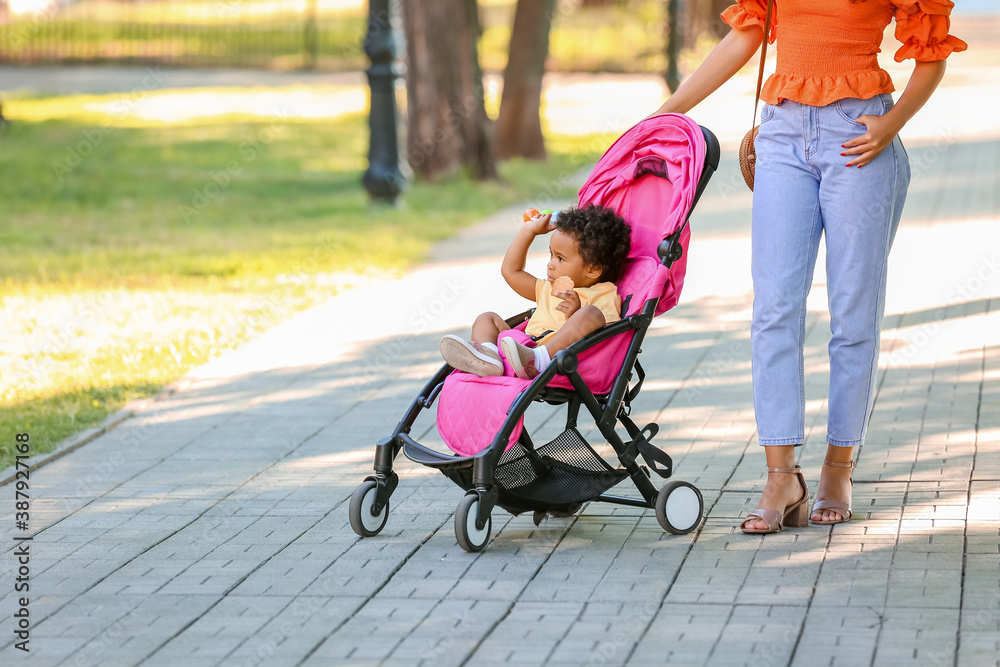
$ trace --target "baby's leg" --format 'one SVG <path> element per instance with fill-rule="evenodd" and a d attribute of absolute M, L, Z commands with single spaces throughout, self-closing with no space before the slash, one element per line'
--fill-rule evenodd
<path fill-rule="evenodd" d="M 503 318 L 494 312 L 485 312 L 478 316 L 473 325 L 472 330 L 472 341 L 479 343 L 487 343 L 496 344 L 500 332 L 510 329 Z"/>
<path fill-rule="evenodd" d="M 604 326 L 606 320 L 601 310 L 594 306 L 588 305 L 576 311 L 558 331 L 543 345 L 533 348 L 517 343 L 514 338 L 506 337 L 501 341 L 500 346 L 507 359 L 511 364 L 517 377 L 530 379 L 535 377 L 551 363 L 551 357 L 583 337 Z"/>
<path fill-rule="evenodd" d="M 445 361 L 455 369 L 474 374 L 481 377 L 503 375 L 504 367 L 497 345 L 499 333 L 510 328 L 500 316 L 491 311 L 478 316 L 473 325 L 471 342 L 459 336 L 445 335 L 439 343 L 439 349 Z"/>
<path fill-rule="evenodd" d="M 576 311 L 567 321 L 545 344 L 550 356 L 554 356 L 559 351 L 567 347 L 587 335 L 603 327 L 606 322 L 606 318 L 600 309 L 592 305 L 587 305 Z"/>

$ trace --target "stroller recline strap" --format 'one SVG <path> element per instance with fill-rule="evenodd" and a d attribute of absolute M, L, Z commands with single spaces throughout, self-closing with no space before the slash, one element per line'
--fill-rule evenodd
<path fill-rule="evenodd" d="M 618 418 L 625 426 L 632 439 L 625 451 L 627 457 L 634 459 L 636 452 L 640 455 L 650 469 L 661 477 L 666 478 L 672 476 L 672 459 L 668 454 L 654 445 L 649 441 L 658 433 L 659 427 L 656 423 L 649 423 L 640 431 L 635 423 L 626 414 L 619 414 Z"/>
<path fill-rule="evenodd" d="M 666 478 L 670 477 L 672 473 L 672 459 L 667 453 L 645 440 L 637 440 L 636 445 L 639 453 L 650 469 L 661 477 Z M 656 463 L 662 464 L 662 470 Z"/>

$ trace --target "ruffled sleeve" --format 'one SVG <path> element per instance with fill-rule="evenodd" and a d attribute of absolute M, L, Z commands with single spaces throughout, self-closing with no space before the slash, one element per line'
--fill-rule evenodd
<path fill-rule="evenodd" d="M 955 4 L 949 0 L 893 0 L 896 25 L 895 33 L 896 39 L 902 43 L 902 47 L 896 52 L 894 58 L 897 63 L 911 58 L 921 62 L 939 61 L 948 57 L 951 53 L 964 51 L 968 48 L 966 43 L 960 39 L 949 34 L 950 24 L 949 16 Z"/>
<path fill-rule="evenodd" d="M 742 29 L 754 26 L 763 28 L 766 16 L 767 0 L 740 0 L 726 9 L 721 15 L 723 21 L 735 29 Z M 770 31 L 768 42 L 773 44 L 777 36 L 777 3 L 776 1 L 772 11 Z"/>

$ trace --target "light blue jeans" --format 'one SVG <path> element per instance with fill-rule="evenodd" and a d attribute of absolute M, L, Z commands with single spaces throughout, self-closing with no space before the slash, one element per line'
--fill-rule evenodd
<path fill-rule="evenodd" d="M 764 105 L 756 147 L 757 157 L 752 222 L 752 272 L 754 296 L 751 342 L 754 403 L 760 445 L 799 445 L 804 441 L 805 411 L 803 347 L 807 306 L 821 235 L 825 233 L 828 303 L 831 321 L 828 443 L 839 447 L 863 444 L 873 404 L 881 327 L 884 312 L 887 260 L 900 217 L 910 177 L 908 158 L 898 136 L 875 160 L 862 167 L 844 168 L 851 157 L 842 157 L 844 143 L 868 131 L 853 119 L 866 115 L 883 115 L 893 104 L 891 96 L 885 93 L 866 100 L 848 98 L 820 108 L 785 100 L 778 105 Z"/>

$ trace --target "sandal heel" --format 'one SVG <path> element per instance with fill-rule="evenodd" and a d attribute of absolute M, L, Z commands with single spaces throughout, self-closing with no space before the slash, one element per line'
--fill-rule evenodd
<path fill-rule="evenodd" d="M 793 508 L 789 508 L 786 512 L 783 523 L 784 527 L 794 527 L 796 528 L 809 526 L 809 515 L 808 494 Z"/>

